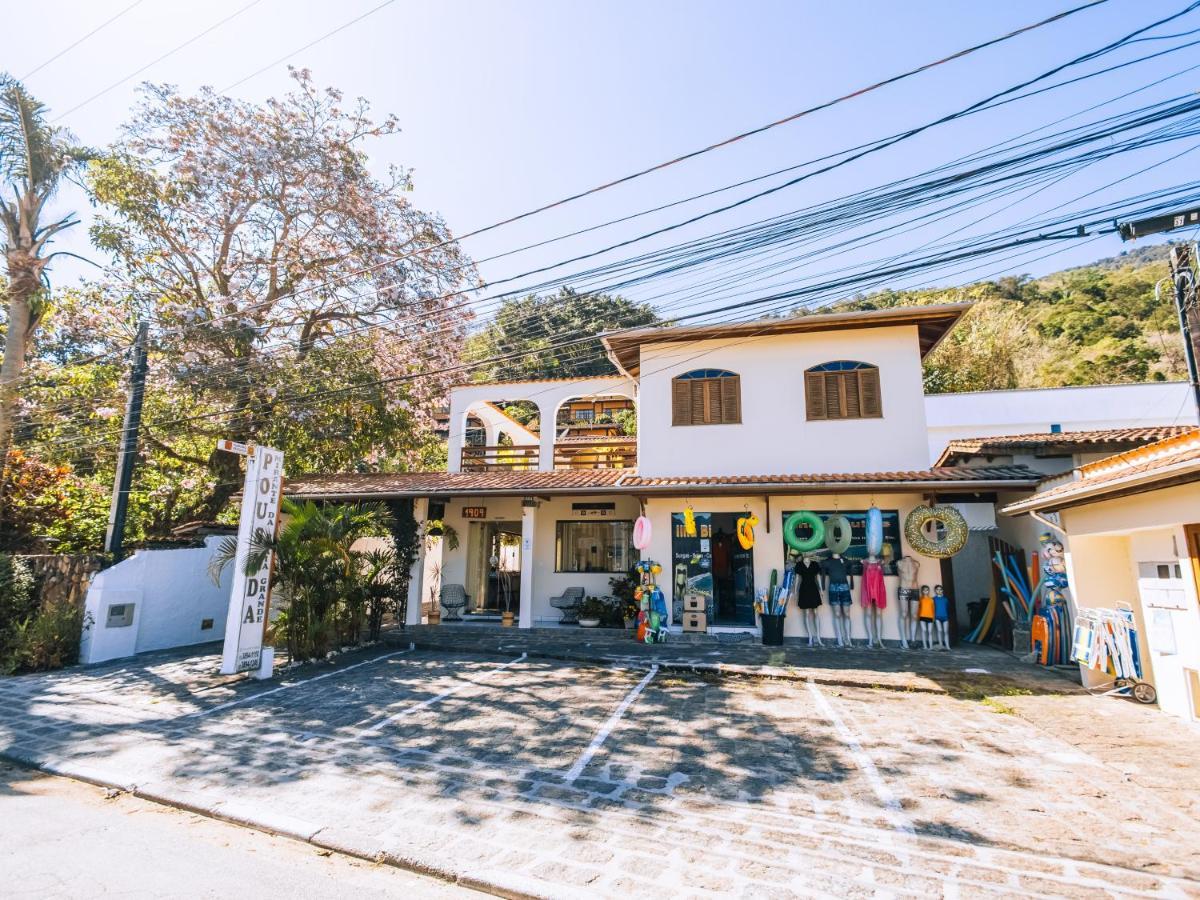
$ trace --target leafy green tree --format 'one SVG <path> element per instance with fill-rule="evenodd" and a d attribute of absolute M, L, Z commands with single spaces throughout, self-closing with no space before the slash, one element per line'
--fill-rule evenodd
<path fill-rule="evenodd" d="M 532 295 L 504 300 L 493 321 L 469 343 L 468 359 L 480 360 L 511 356 L 474 373 L 479 381 L 518 380 L 557 377 L 586 377 L 614 374 L 615 370 L 606 357 L 599 338 L 564 347 L 554 347 L 559 343 L 598 335 L 611 330 L 652 325 L 660 320 L 650 305 L 635 303 L 616 295 L 579 293 L 565 286 L 552 296 Z"/>
<path fill-rule="evenodd" d="M 47 267 L 56 254 L 48 251 L 56 235 L 79 223 L 72 212 L 57 219 L 46 216 L 47 205 L 62 184 L 88 157 L 88 152 L 78 148 L 69 132 L 48 124 L 45 106 L 32 97 L 18 80 L 0 72 L 0 210 L 2 248 L 7 272 L 7 314 L 3 360 L 0 366 L 0 459 L 9 447 L 18 392 L 18 382 L 24 369 L 30 342 L 46 310 Z"/>
<path fill-rule="evenodd" d="M 430 435 L 448 378 L 429 376 L 456 363 L 469 315 L 458 293 L 478 284 L 473 267 L 440 219 L 411 205 L 409 172 L 392 167 L 382 179 L 371 174 L 363 145 L 399 130 L 394 117 L 373 121 L 365 100 L 347 104 L 339 91 L 315 87 L 308 72 L 300 70 L 292 93 L 257 105 L 204 91 L 185 97 L 168 87 L 148 87 L 118 146 L 89 169 L 89 187 L 103 210 L 91 232 L 94 242 L 116 260 L 108 282 L 109 309 L 121 319 L 152 318 L 162 339 L 152 348 L 147 403 L 162 405 L 144 414 L 146 441 L 162 459 L 192 468 L 203 495 L 177 504 L 172 518 L 211 518 L 222 513 L 241 481 L 237 457 L 214 450 L 220 437 L 276 444 L 288 454 L 289 472 L 416 465 L 430 453 Z"/>

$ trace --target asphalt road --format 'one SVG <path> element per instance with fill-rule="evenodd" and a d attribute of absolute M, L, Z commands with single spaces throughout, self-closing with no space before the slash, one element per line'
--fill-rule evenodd
<path fill-rule="evenodd" d="M 479 895 L 451 885 L 390 867 L 318 850 L 312 846 L 165 807 L 124 794 L 108 799 L 101 788 L 0 763 L 0 894 L 8 898 L 68 898 L 118 896 L 126 898 L 182 898 L 278 896 L 300 898 L 396 898 L 442 898 Z"/>

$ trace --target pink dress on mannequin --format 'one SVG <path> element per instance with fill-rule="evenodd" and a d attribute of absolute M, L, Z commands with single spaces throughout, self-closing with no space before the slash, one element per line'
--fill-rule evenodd
<path fill-rule="evenodd" d="M 863 577 L 860 598 L 863 607 L 874 606 L 881 609 L 886 608 L 886 591 L 882 563 L 866 561 L 863 565 Z"/>

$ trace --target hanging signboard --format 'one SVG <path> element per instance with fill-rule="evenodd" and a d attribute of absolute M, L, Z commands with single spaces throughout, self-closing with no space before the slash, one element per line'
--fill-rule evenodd
<path fill-rule="evenodd" d="M 268 554 L 252 572 L 246 573 L 246 563 L 251 551 L 253 536 L 260 533 L 273 537 L 278 534 L 279 512 L 282 494 L 283 452 L 272 448 L 221 441 L 217 448 L 245 455 L 247 462 L 229 607 L 226 625 L 221 673 L 226 675 L 260 668 L 273 558 Z"/>

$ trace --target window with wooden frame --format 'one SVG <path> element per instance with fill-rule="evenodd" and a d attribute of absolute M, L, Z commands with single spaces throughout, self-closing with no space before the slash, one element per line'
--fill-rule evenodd
<path fill-rule="evenodd" d="M 736 373 L 717 369 L 698 369 L 676 376 L 672 381 L 673 425 L 737 424 L 741 422 L 740 407 L 740 378 Z"/>
<path fill-rule="evenodd" d="M 808 420 L 822 420 L 876 418 L 882 417 L 882 410 L 879 369 L 875 366 L 860 362 L 843 360 L 825 363 L 808 369 L 805 374 L 806 411 Z"/>

